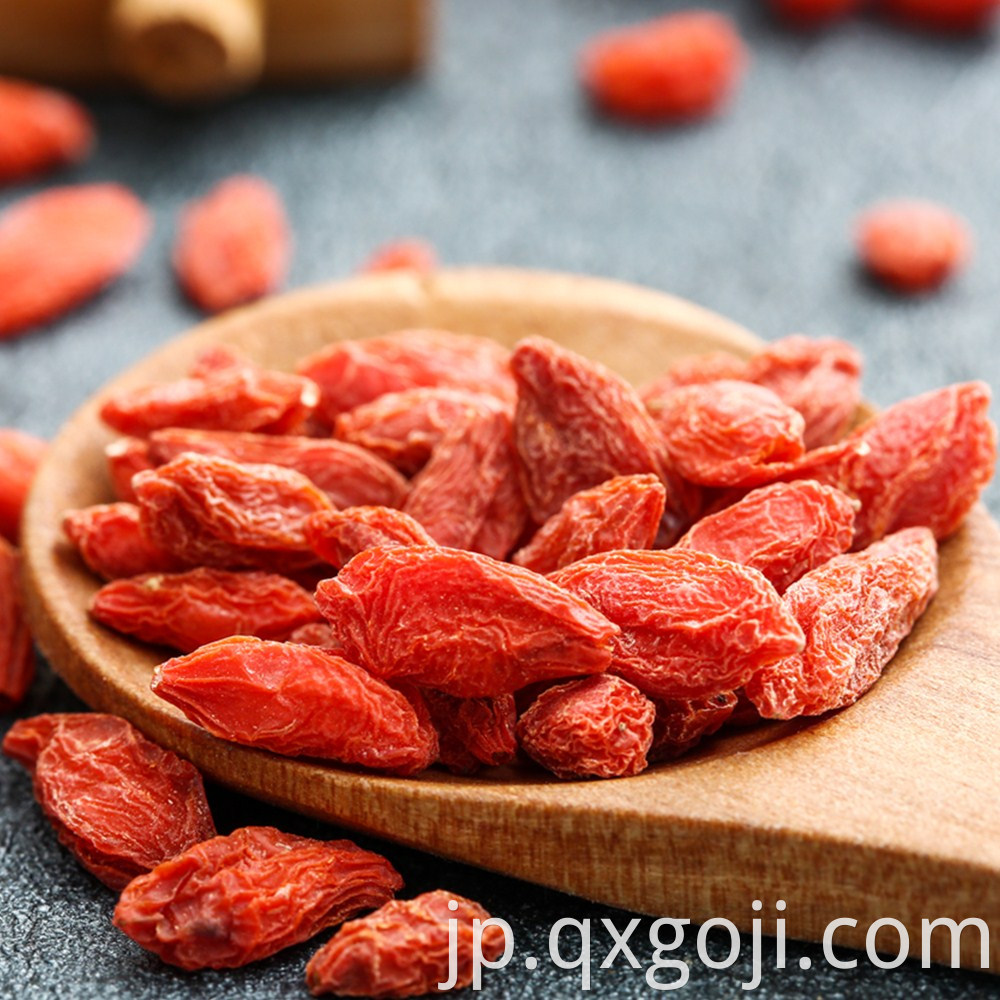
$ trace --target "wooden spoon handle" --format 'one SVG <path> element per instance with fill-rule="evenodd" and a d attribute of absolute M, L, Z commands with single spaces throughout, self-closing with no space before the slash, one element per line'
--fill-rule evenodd
<path fill-rule="evenodd" d="M 161 98 L 176 101 L 195 100 L 226 95 L 248 87 L 259 78 L 263 66 L 265 38 L 263 0 L 114 0 L 110 14 L 113 40 L 123 69 L 149 91 Z"/>

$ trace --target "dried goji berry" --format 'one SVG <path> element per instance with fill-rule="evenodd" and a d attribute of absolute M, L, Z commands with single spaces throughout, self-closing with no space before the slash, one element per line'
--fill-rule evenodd
<path fill-rule="evenodd" d="M 334 642 L 332 630 L 327 622 L 318 622 L 304 625 L 296 629 L 289 638 L 290 642 L 298 644 L 309 645 L 327 648 L 334 648 Z"/>
<path fill-rule="evenodd" d="M 311 594 L 285 577 L 262 572 L 230 572 L 222 570 L 201 568 L 175 574 L 148 574 L 107 584 L 92 599 L 90 611 L 94 618 L 110 628 L 149 643 L 162 644 L 187 653 L 218 639 L 236 635 L 256 636 L 265 639 L 287 639 L 297 627 L 322 620 Z"/>
<path fill-rule="evenodd" d="M 718 112 L 739 83 L 746 61 L 746 49 L 730 18 L 708 11 L 685 11 L 609 32 L 591 41 L 582 54 L 580 70 L 584 85 L 597 105 L 615 115 L 650 123 L 684 121 L 702 118 Z"/>
<path fill-rule="evenodd" d="M 385 904 L 404 883 L 388 860 L 347 840 L 321 841 L 284 833 L 273 827 L 244 827 L 196 845 L 131 882 L 123 892 L 114 912 L 114 925 L 164 961 L 186 970 L 238 967 L 266 957 L 302 941 L 365 910 Z"/>
<path fill-rule="evenodd" d="M 460 388 L 512 400 L 515 392 L 509 369 L 509 352 L 499 344 L 488 339 L 431 329 L 413 329 L 367 339 L 336 342 L 301 361 L 296 370 L 318 384 L 322 394 L 320 409 L 331 423 L 341 414 L 386 394 L 421 387 L 445 387 Z"/>
<path fill-rule="evenodd" d="M 138 576 L 142 574 L 178 571 L 188 565 L 182 556 L 175 556 L 150 540 L 141 529 L 139 509 L 136 505 L 120 502 L 107 505 L 99 505 L 68 512 L 64 515 L 63 530 L 90 570 L 97 575 L 108 580 Z"/>
<path fill-rule="evenodd" d="M 15 543 L 18 539 L 22 509 L 37 469 L 46 453 L 47 445 L 43 440 L 18 430 L 10 428 L 0 428 L 0 535 Z"/>
<path fill-rule="evenodd" d="M 433 722 L 438 731 L 440 744 L 439 761 L 453 773 L 466 774 L 474 773 L 481 765 L 498 766 L 510 763 L 515 759 L 517 751 L 515 728 L 517 715 L 514 697 L 509 694 L 491 698 L 460 699 L 429 689 L 424 695 Z"/>
<path fill-rule="evenodd" d="M 150 452 L 149 442 L 139 438 L 120 438 L 110 443 L 105 449 L 105 454 L 114 494 L 117 500 L 134 504 L 136 499 L 132 484 L 132 478 L 139 472 L 154 468 L 157 463 L 153 461 Z"/>
<path fill-rule="evenodd" d="M 970 252 L 971 240 L 964 222 L 947 209 L 929 202 L 911 200 L 888 202 L 878 205 L 864 213 L 858 221 L 856 237 L 858 252 L 865 267 L 884 284 L 902 293 L 919 293 L 936 289 L 966 262 Z"/>
<path fill-rule="evenodd" d="M 402 270 L 425 274 L 433 272 L 438 266 L 437 255 L 433 246 L 424 240 L 414 239 L 401 239 L 381 245 L 369 258 L 360 270 L 364 273 L 375 273 Z"/>
<path fill-rule="evenodd" d="M 221 182 L 199 200 L 189 203 L 183 211 L 174 250 L 174 265 L 180 285 L 191 300 L 206 312 L 218 312 L 263 296 L 275 290 L 284 280 L 291 253 L 291 239 L 283 205 L 277 192 L 262 179 L 251 176 L 235 176 Z"/>
<path fill-rule="evenodd" d="M 186 453 L 166 464 L 137 475 L 132 482 L 139 502 L 142 530 L 158 546 L 191 562 L 222 568 L 259 568 L 291 571 L 311 565 L 316 560 L 306 540 L 304 524 L 308 515 L 333 508 L 328 497 L 301 473 L 271 465 L 243 465 L 224 458 Z"/>
<path fill-rule="evenodd" d="M 439 889 L 408 900 L 393 900 L 367 916 L 347 922 L 308 962 L 305 982 L 314 995 L 358 996 L 402 999 L 440 991 L 437 984 L 448 982 L 453 967 L 455 972 L 454 989 L 462 989 L 472 984 L 475 940 L 474 921 L 485 922 L 490 916 L 482 906 L 454 893 Z M 505 950 L 506 936 L 500 925 L 488 924 L 481 932 L 480 955 L 488 961 L 496 961 Z"/>
<path fill-rule="evenodd" d="M 746 693 L 763 717 L 786 719 L 801 715 L 815 715 L 853 703 L 877 681 L 882 671 L 937 591 L 937 546 L 928 528 L 911 528 L 896 533 L 862 551 L 837 557 L 807 574 L 789 588 L 784 600 L 806 634 L 805 650 L 762 667 L 746 684 Z"/>
<path fill-rule="evenodd" d="M 840 490 L 809 480 L 764 486 L 751 492 L 742 500 L 719 512 L 700 519 L 677 544 L 675 548 L 701 551 L 758 569 L 781 592 L 805 573 L 851 548 L 857 503 Z"/>
<path fill-rule="evenodd" d="M 34 655 L 32 642 L 23 613 L 20 584 L 20 560 L 17 552 L 4 538 L 0 536 L 0 711 L 7 711 L 22 700 L 34 677 Z"/>
<path fill-rule="evenodd" d="M 725 692 L 692 700 L 657 700 L 652 742 L 648 755 L 650 762 L 673 759 L 685 753 L 701 742 L 704 737 L 714 734 L 730 719 L 738 703 L 737 695 L 733 692 Z"/>
<path fill-rule="evenodd" d="M 507 413 L 497 410 L 479 414 L 456 426 L 440 441 L 427 464 L 415 479 L 403 509 L 422 525 L 437 544 L 478 551 L 497 559 L 505 559 L 522 534 L 527 518 L 527 510 L 521 491 L 516 488 L 518 469 L 512 441 L 511 420 Z M 503 492 L 506 503 L 496 504 L 497 498 Z"/>
<path fill-rule="evenodd" d="M 247 464 L 270 464 L 292 469 L 306 476 L 338 506 L 351 507 L 361 505 L 397 507 L 402 505 L 409 491 L 409 484 L 395 468 L 359 446 L 340 441 L 305 437 L 223 431 L 193 430 L 176 428 L 155 432 L 151 437 L 151 451 L 157 462 L 168 462 L 187 452 L 216 456 Z"/>
<path fill-rule="evenodd" d="M 802 651 L 804 634 L 774 588 L 759 571 L 700 552 L 673 550 L 669 551 L 620 551 L 595 555 L 550 574 L 549 580 L 590 602 L 620 627 L 610 671 L 625 677 L 651 698 L 688 699 L 733 690 L 750 678 L 760 666 Z"/>
<path fill-rule="evenodd" d="M 544 575 L 593 554 L 620 549 L 646 549 L 653 545 L 663 515 L 666 495 L 661 481 L 653 474 L 616 477 L 591 489 L 575 494 L 538 530 L 529 543 L 514 554 L 511 561 Z"/>
<path fill-rule="evenodd" d="M 841 19 L 857 10 L 861 5 L 861 0 L 769 0 L 770 6 L 777 16 L 796 27 L 805 28 L 816 28 Z"/>
<path fill-rule="evenodd" d="M 78 102 L 65 93 L 33 84 L 26 81 L 0 77 L 0 121 L 4 122 L 0 135 L 0 184 L 27 179 L 57 167 L 83 160 L 93 146 L 94 130 L 90 115 Z"/>
<path fill-rule="evenodd" d="M 33 774 L 35 796 L 60 839 L 87 870 L 113 889 L 122 889 L 131 879 L 216 833 L 199 772 L 186 761 L 152 743 L 125 720 L 112 715 L 81 713 L 37 716 L 14 723 L 3 741 L 3 752 L 19 761 Z"/>
<path fill-rule="evenodd" d="M 682 358 L 674 364 L 662 374 L 640 388 L 640 395 L 650 411 L 655 414 L 660 406 L 660 401 L 675 389 L 683 386 L 702 384 L 723 380 L 740 380 L 745 378 L 747 362 L 728 353 L 719 351 Z"/>
<path fill-rule="evenodd" d="M 998 8 L 998 0 L 880 0 L 881 7 L 887 14 L 909 25 L 935 31 L 964 34 L 982 31 L 989 27 Z"/>
<path fill-rule="evenodd" d="M 338 568 L 344 566 L 357 554 L 368 549 L 384 546 L 432 545 L 437 544 L 416 520 L 402 511 L 380 506 L 361 506 L 313 514 L 306 522 L 305 529 L 307 539 L 313 551 L 323 560 Z"/>
<path fill-rule="evenodd" d="M 433 387 L 422 387 L 383 395 L 336 418 L 335 433 L 339 439 L 357 444 L 391 463 L 406 474 L 414 474 L 427 462 L 433 450 L 450 429 L 478 415 L 506 407 L 505 403 L 493 396 L 460 389 Z"/>
<path fill-rule="evenodd" d="M 802 415 L 783 403 L 771 390 L 745 382 L 725 380 L 678 388 L 667 397 L 656 418 L 671 462 L 681 475 L 693 482 L 708 486 L 750 486 L 769 479 L 772 474 L 769 465 L 797 460 L 804 452 Z"/>
<path fill-rule="evenodd" d="M 590 605 L 534 573 L 475 553 L 443 548 L 415 546 L 371 549 L 356 556 L 335 578 L 320 583 L 316 600 L 344 654 L 380 677 L 404 679 L 460 697 L 490 697 L 512 692 L 534 680 L 603 672 L 611 660 L 611 640 L 619 630 Z"/>
<path fill-rule="evenodd" d="M 90 298 L 129 269 L 142 250 L 150 229 L 149 213 L 130 190 L 115 184 L 96 184 L 50 189 L 19 201 L 0 214 L 0 339 L 11 337 L 61 315 Z"/>
<path fill-rule="evenodd" d="M 610 778 L 638 774 L 647 768 L 647 755 L 653 736 L 654 704 L 634 686 L 619 676 L 601 675 L 551 687 L 540 695 L 518 722 L 517 735 L 523 750 L 535 761 L 561 778 L 590 777 Z"/>
<path fill-rule="evenodd" d="M 150 687 L 157 695 L 181 709 L 187 717 L 218 737 L 242 744 L 261 747 L 286 756 L 308 756 L 407 775 L 423 770 L 437 758 L 437 737 L 418 695 L 401 693 L 340 656 L 320 647 L 267 641 L 249 637 L 231 637 L 207 645 L 185 656 L 169 660 L 157 667 Z"/>

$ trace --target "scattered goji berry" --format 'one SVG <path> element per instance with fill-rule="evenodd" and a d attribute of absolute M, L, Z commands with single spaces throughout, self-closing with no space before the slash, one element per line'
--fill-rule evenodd
<path fill-rule="evenodd" d="M 385 904 L 403 884 L 402 879 L 386 859 L 347 840 L 321 841 L 284 833 L 273 827 L 245 827 L 197 844 L 127 885 L 114 911 L 114 925 L 164 961 L 189 971 L 206 968 L 235 968 L 266 957 L 298 943 L 365 910 Z"/>
<path fill-rule="evenodd" d="M 309 645 L 327 648 L 334 648 L 334 642 L 332 630 L 327 622 L 317 622 L 301 626 L 294 631 L 289 638 L 290 642 L 298 644 Z"/>
<path fill-rule="evenodd" d="M 407 475 L 415 474 L 427 461 L 433 450 L 449 430 L 479 415 L 503 408 L 507 405 L 494 396 L 458 389 L 434 387 L 422 387 L 383 395 L 336 417 L 335 432 L 337 438 L 359 445 L 389 462 Z"/>
<path fill-rule="evenodd" d="M 700 551 L 758 569 L 781 592 L 807 572 L 852 547 L 856 502 L 840 490 L 808 480 L 762 486 L 728 508 L 700 519 L 674 547 Z"/>
<path fill-rule="evenodd" d="M 732 690 L 741 686 L 763 665 L 802 651 L 804 634 L 772 585 L 759 571 L 700 552 L 673 550 L 669 551 L 621 551 L 594 555 L 550 574 L 549 580 L 586 600 L 621 628 L 609 670 L 629 680 L 648 696 L 666 699 L 690 699 Z"/>
<path fill-rule="evenodd" d="M 770 6 L 774 13 L 783 20 L 798 28 L 817 28 L 844 18 L 861 7 L 861 0 L 769 0 Z"/>
<path fill-rule="evenodd" d="M 107 584 L 92 599 L 90 613 L 94 618 L 110 628 L 149 643 L 158 644 L 189 652 L 216 640 L 236 635 L 255 636 L 265 639 L 286 639 L 300 626 L 322 620 L 311 594 L 291 580 L 278 575 L 255 571 L 239 572 L 201 568 L 175 574 L 148 574 Z"/>
<path fill-rule="evenodd" d="M 120 438 L 111 443 L 104 449 L 113 490 L 116 500 L 135 504 L 136 499 L 132 484 L 132 478 L 139 472 L 154 468 L 157 463 L 153 461 L 150 452 L 149 442 L 139 438 Z"/>
<path fill-rule="evenodd" d="M 367 916 L 347 922 L 307 963 L 306 982 L 313 995 L 357 996 L 387 998 L 406 998 L 439 992 L 438 984 L 448 982 L 453 967 L 455 974 L 454 989 L 462 989 L 472 984 L 475 941 L 474 922 L 487 922 L 490 914 L 479 904 L 440 888 L 408 900 L 393 900 Z M 494 963 L 504 952 L 507 938 L 501 926 L 490 924 L 482 928 L 479 952 L 483 958 Z"/>
<path fill-rule="evenodd" d="M 437 255 L 433 246 L 424 240 L 414 239 L 401 239 L 380 246 L 369 258 L 360 270 L 364 273 L 377 273 L 402 270 L 423 274 L 428 274 L 434 271 L 438 265 Z"/>
<path fill-rule="evenodd" d="M 747 61 L 746 49 L 731 19 L 709 11 L 684 11 L 607 33 L 591 41 L 582 53 L 580 68 L 583 83 L 595 103 L 611 114 L 648 123 L 681 122 L 703 118 L 717 113 L 735 90 Z"/>
<path fill-rule="evenodd" d="M 804 631 L 807 643 L 801 652 L 763 666 L 746 684 L 746 693 L 763 717 L 786 719 L 801 715 L 817 715 L 853 703 L 876 682 L 884 669 L 937 590 L 937 547 L 932 533 L 927 528 L 911 528 L 895 533 L 859 552 L 839 556 L 812 571 L 790 587 L 785 596 L 786 604 Z"/>
<path fill-rule="evenodd" d="M 168 463 L 135 476 L 133 486 L 139 502 L 142 530 L 156 545 L 193 563 L 222 568 L 256 568 L 292 571 L 312 565 L 316 561 L 306 539 L 304 522 L 311 513 L 333 509 L 329 498 L 301 473 L 271 465 L 243 465 L 224 458 L 186 453 Z"/>
<path fill-rule="evenodd" d="M 345 655 L 380 677 L 404 679 L 460 697 L 491 697 L 512 692 L 534 680 L 603 672 L 611 660 L 611 641 L 619 630 L 589 604 L 534 573 L 475 553 L 436 547 L 373 548 L 356 556 L 335 578 L 320 583 L 316 599 Z"/>
<path fill-rule="evenodd" d="M 338 569 L 344 566 L 357 554 L 368 549 L 385 546 L 434 545 L 435 541 L 415 519 L 402 511 L 380 506 L 361 506 L 311 515 L 305 525 L 306 538 L 315 554 Z"/>
<path fill-rule="evenodd" d="M 966 224 L 949 210 L 929 202 L 911 200 L 886 202 L 869 209 L 859 219 L 856 236 L 858 252 L 865 267 L 884 284 L 899 292 L 912 294 L 930 291 L 938 287 L 966 262 L 970 253 L 971 241 Z"/>
<path fill-rule="evenodd" d="M 82 106 L 67 94 L 20 80 L 0 77 L 0 121 L 4 122 L 0 135 L 0 184 L 24 180 L 61 166 L 78 162 L 85 158 L 93 145 L 94 131 L 90 116 Z"/>
<path fill-rule="evenodd" d="M 107 580 L 134 577 L 142 574 L 179 571 L 189 565 L 183 557 L 171 554 L 149 539 L 141 528 L 139 507 L 129 503 L 120 502 L 107 505 L 99 505 L 68 512 L 64 515 L 63 528 L 67 537 L 79 553 L 84 562 L 93 573 Z"/>
<path fill-rule="evenodd" d="M 419 387 L 449 387 L 484 393 L 511 401 L 516 393 L 509 371 L 509 352 L 499 344 L 488 339 L 431 329 L 414 329 L 366 339 L 336 342 L 301 361 L 297 367 L 298 372 L 317 383 L 322 393 L 320 410 L 332 424 L 339 415 L 387 394 Z"/>
<path fill-rule="evenodd" d="M 17 552 L 4 538 L 0 536 L 0 711 L 8 711 L 23 699 L 34 677 L 34 655 L 32 642 L 23 613 L 20 583 L 20 560 Z"/>
<path fill-rule="evenodd" d="M 348 507 L 363 505 L 398 507 L 402 505 L 409 491 L 409 484 L 395 468 L 362 448 L 342 441 L 295 436 L 173 428 L 154 432 L 150 439 L 152 454 L 157 463 L 168 462 L 187 452 L 226 458 L 240 463 L 277 465 L 301 473 L 327 494 L 334 505 Z"/>
<path fill-rule="evenodd" d="M 404 694 L 325 648 L 269 641 L 248 637 L 231 637 L 206 645 L 188 655 L 169 660 L 157 667 L 150 687 L 159 696 L 182 710 L 187 717 L 220 738 L 290 756 L 311 756 L 407 776 L 428 767 L 438 756 L 437 736 L 418 695 L 409 691 Z"/>
<path fill-rule="evenodd" d="M 3 752 L 22 763 L 33 775 L 35 797 L 63 843 L 87 870 L 113 889 L 121 889 L 135 877 L 216 833 L 199 772 L 190 763 L 149 741 L 123 718 L 95 713 L 42 715 L 15 722 L 3 741 Z"/>
<path fill-rule="evenodd" d="M 653 545 L 663 515 L 666 495 L 662 482 L 655 475 L 619 476 L 591 489 L 574 494 L 535 534 L 529 543 L 513 555 L 511 561 L 543 575 L 593 554 L 620 549 L 647 549 Z"/>
<path fill-rule="evenodd" d="M 517 751 L 515 728 L 517 715 L 514 697 L 510 694 L 489 698 L 460 699 L 429 689 L 424 695 L 433 722 L 439 734 L 439 761 L 453 773 L 472 774 L 482 765 L 498 766 L 510 763 L 515 759 Z"/>
<path fill-rule="evenodd" d="M 36 437 L 12 428 L 0 428 L 0 535 L 14 543 L 18 541 L 22 509 L 36 472 L 47 450 L 47 443 Z"/>
<path fill-rule="evenodd" d="M 133 193 L 117 184 L 94 184 L 50 189 L 17 202 L 0 214 L 0 339 L 9 338 L 58 317 L 97 294 L 130 268 L 145 244 L 150 228 L 149 213 Z"/>
<path fill-rule="evenodd" d="M 692 700 L 657 700 L 652 742 L 648 755 L 651 762 L 673 759 L 684 754 L 698 744 L 704 737 L 714 734 L 730 719 L 738 703 L 737 695 L 733 692 L 725 692 Z"/>
<path fill-rule="evenodd" d="M 633 685 L 619 676 L 599 675 L 551 687 L 540 695 L 518 722 L 517 735 L 524 752 L 542 766 L 562 778 L 601 777 L 605 778 L 635 775 L 647 768 L 647 753 L 653 739 L 654 704 Z"/>
<path fill-rule="evenodd" d="M 880 0 L 881 8 L 890 16 L 909 25 L 933 31 L 961 34 L 968 34 L 986 30 L 991 24 L 998 7 L 998 0 Z"/>
<path fill-rule="evenodd" d="M 251 176 L 235 176 L 221 182 L 200 199 L 188 204 L 183 211 L 174 250 L 174 265 L 181 288 L 195 304 L 207 312 L 218 312 L 264 296 L 280 286 L 286 274 L 291 253 L 291 239 L 283 205 L 277 191 L 262 179 Z"/>

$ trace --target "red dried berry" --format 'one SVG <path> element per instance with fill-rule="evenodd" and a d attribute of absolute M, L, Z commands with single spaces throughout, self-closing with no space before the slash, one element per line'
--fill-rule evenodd
<path fill-rule="evenodd" d="M 675 550 L 667 551 L 621 551 L 594 555 L 549 575 L 555 584 L 586 600 L 621 628 L 609 670 L 626 678 L 649 696 L 666 699 L 689 699 L 737 689 L 763 665 L 802 651 L 803 633 L 775 590 L 759 571 L 700 552 Z"/>
<path fill-rule="evenodd" d="M 797 28 L 815 29 L 842 19 L 860 8 L 862 0 L 769 0 L 770 7 L 777 16 Z"/>
<path fill-rule="evenodd" d="M 408 900 L 393 900 L 365 917 L 347 922 L 308 962 L 305 981 L 313 995 L 406 998 L 438 992 L 438 984 L 448 982 L 453 964 L 456 978 L 454 989 L 463 989 L 473 982 L 474 940 L 473 921 L 486 922 L 490 914 L 480 905 L 446 890 L 435 890 Z M 496 961 L 505 950 L 506 935 L 501 927 L 492 923 L 481 930 L 480 954 L 488 961 Z M 455 927 L 454 945 L 451 936 L 451 926 Z"/>
<path fill-rule="evenodd" d="M 680 122 L 703 118 L 719 111 L 737 86 L 747 60 L 745 47 L 731 19 L 709 11 L 685 11 L 607 33 L 591 41 L 582 53 L 580 68 L 583 83 L 595 103 L 611 114 L 648 123 Z"/>
<path fill-rule="evenodd" d="M 147 240 L 151 222 L 146 208 L 129 190 L 117 184 L 94 184 L 50 189 L 17 202 L 0 214 L 0 339 L 12 337 L 58 317 L 97 294 L 131 267 Z"/>
<path fill-rule="evenodd" d="M 115 909 L 113 923 L 136 942 L 166 962 L 186 970 L 241 967 L 296 944 L 367 909 L 383 905 L 404 884 L 387 860 L 346 840 L 324 842 L 284 833 L 270 827 L 246 827 L 194 846 L 127 885 Z"/>
<path fill-rule="evenodd" d="M 911 294 L 930 291 L 937 288 L 965 263 L 970 253 L 971 239 L 964 222 L 947 209 L 929 202 L 911 201 L 888 202 L 878 205 L 864 213 L 858 221 L 856 237 L 858 252 L 865 267 L 884 284 L 899 292 Z"/>
<path fill-rule="evenodd" d="M 377 249 L 360 269 L 364 273 L 377 273 L 402 270 L 414 272 L 418 274 L 428 274 L 434 271 L 438 265 L 437 255 L 433 246 L 424 240 L 414 239 L 401 239 L 384 244 Z"/>
<path fill-rule="evenodd" d="M 320 647 L 266 641 L 250 637 L 234 637 L 213 642 L 185 656 L 166 661 L 154 673 L 151 690 L 217 737 L 289 756 L 309 756 L 404 775 L 412 775 L 428 767 L 438 757 L 437 737 L 417 694 L 413 700 L 334 653 Z"/>
<path fill-rule="evenodd" d="M 122 502 L 135 503 L 136 499 L 131 480 L 137 473 L 154 468 L 157 463 L 152 460 L 148 441 L 138 438 L 122 438 L 114 441 L 104 449 L 113 491 L 116 499 Z"/>
<path fill-rule="evenodd" d="M 22 510 L 36 472 L 47 451 L 47 443 L 36 437 L 12 428 L 0 428 L 0 535 L 15 544 L 18 540 Z"/>
<path fill-rule="evenodd" d="M 699 520 L 677 544 L 675 550 L 689 549 L 704 552 L 757 569 L 781 592 L 807 572 L 849 549 L 853 539 L 856 502 L 835 488 L 807 480 L 768 485 L 755 490 L 730 507 Z"/>
<path fill-rule="evenodd" d="M 591 606 L 530 571 L 469 552 L 436 547 L 393 547 L 367 550 L 354 558 L 334 579 L 323 581 L 317 589 L 317 601 L 346 657 L 360 663 L 377 676 L 404 679 L 460 697 L 491 697 L 511 692 L 536 680 L 602 672 L 611 660 L 611 639 L 619 630 Z"/>
<path fill-rule="evenodd" d="M 986 30 L 992 22 L 998 7 L 998 0 L 880 0 L 881 8 L 891 17 L 911 26 L 944 33 L 967 34 Z"/>
<path fill-rule="evenodd" d="M 291 239 L 283 205 L 277 192 L 262 179 L 250 176 L 235 176 L 220 183 L 199 200 L 189 203 L 184 209 L 174 250 L 174 265 L 179 283 L 189 298 L 204 311 L 218 312 L 266 295 L 280 286 L 286 274 L 291 253 Z"/>
<path fill-rule="evenodd" d="M 433 722 L 439 734 L 439 762 L 454 773 L 468 775 L 476 772 L 482 765 L 497 766 L 512 763 L 517 753 L 515 730 L 517 715 L 514 697 L 509 694 L 491 698 L 459 699 L 430 689 L 424 695 Z"/>
<path fill-rule="evenodd" d="M 0 122 L 4 123 L 0 135 L 0 185 L 28 179 L 61 166 L 78 162 L 85 158 L 93 145 L 94 131 L 90 116 L 82 106 L 67 94 L 20 80 L 0 77 Z"/>
<path fill-rule="evenodd" d="M 34 655 L 32 642 L 23 613 L 20 578 L 20 561 L 17 551 L 4 539 L 0 536 L 0 711 L 8 711 L 22 701 L 34 676 Z"/>
<path fill-rule="evenodd" d="M 645 770 L 653 734 L 654 704 L 633 685 L 617 676 L 601 675 L 552 687 L 541 694 L 518 722 L 517 735 L 523 749 L 532 759 L 561 778 L 601 777 L 606 778 L 635 775 Z"/>
<path fill-rule="evenodd" d="M 662 482 L 654 475 L 635 475 L 614 478 L 598 486 L 574 495 L 538 530 L 529 543 L 513 555 L 511 561 L 543 575 L 593 554 L 620 549 L 647 549 L 653 545 L 663 515 L 666 495 Z"/>
<path fill-rule="evenodd" d="M 696 699 L 686 700 L 657 701 L 652 742 L 648 755 L 651 762 L 673 759 L 682 755 L 700 743 L 702 739 L 717 732 L 731 717 L 738 703 L 738 696 L 733 692 L 725 692 Z"/>
<path fill-rule="evenodd" d="M 910 528 L 894 534 L 860 552 L 839 556 L 803 577 L 789 588 L 784 600 L 807 636 L 804 651 L 764 666 L 746 683 L 746 693 L 763 717 L 786 719 L 801 715 L 817 715 L 853 703 L 873 685 L 937 590 L 937 545 L 927 528 Z"/>
<path fill-rule="evenodd" d="M 290 643 L 316 646 L 330 649 L 334 647 L 333 633 L 328 623 L 324 622 L 318 622 L 301 626 L 292 633 L 289 639 Z"/>
<path fill-rule="evenodd" d="M 385 546 L 434 545 L 434 541 L 414 518 L 401 511 L 379 506 L 361 506 L 315 514 L 306 521 L 305 529 L 308 542 L 315 554 L 335 567 L 341 568 L 359 553 L 368 549 Z"/>
<path fill-rule="evenodd" d="M 719 351 L 683 358 L 676 362 L 665 372 L 640 388 L 639 393 L 650 412 L 655 415 L 658 411 L 662 400 L 674 390 L 683 386 L 704 384 L 722 380 L 745 380 L 747 362 L 728 353 Z"/>
<path fill-rule="evenodd" d="M 35 797 L 63 843 L 89 872 L 115 890 L 123 888 L 131 879 L 216 833 L 199 773 L 191 764 L 151 742 L 125 720 L 111 715 L 84 713 L 39 716 L 15 722 L 4 739 L 3 752 L 22 763 L 33 775 Z"/>

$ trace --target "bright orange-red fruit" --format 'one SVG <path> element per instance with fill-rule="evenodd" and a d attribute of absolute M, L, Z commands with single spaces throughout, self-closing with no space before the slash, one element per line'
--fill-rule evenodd
<path fill-rule="evenodd" d="M 35 474 L 47 448 L 46 442 L 29 434 L 10 428 L 2 428 L 0 432 L 0 535 L 13 542 L 18 539 L 22 509 Z"/>

